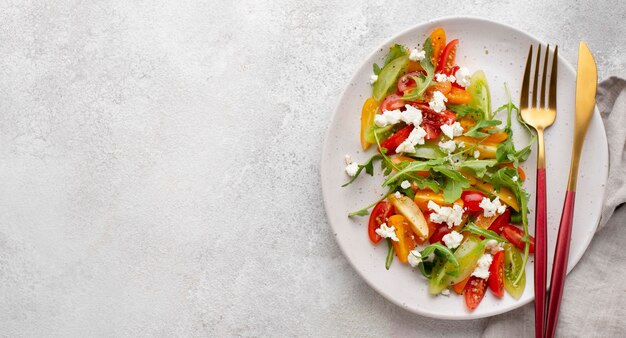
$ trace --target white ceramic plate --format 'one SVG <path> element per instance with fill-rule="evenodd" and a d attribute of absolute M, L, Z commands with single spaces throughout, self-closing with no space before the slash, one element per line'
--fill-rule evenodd
<path fill-rule="evenodd" d="M 434 20 L 411 28 L 395 36 L 379 47 L 365 60 L 349 83 L 339 101 L 326 137 L 321 162 L 321 179 L 326 213 L 337 241 L 347 259 L 370 286 L 395 304 L 421 315 L 444 319 L 470 319 L 491 316 L 514 309 L 530 302 L 534 299 L 532 255 L 526 270 L 527 282 L 525 292 L 519 301 L 506 294 L 501 300 L 488 293 L 475 311 L 467 311 L 462 296 L 430 296 L 427 290 L 427 282 L 418 271 L 395 261 L 387 272 L 384 265 L 387 247 L 383 241 L 377 246 L 371 245 L 367 235 L 367 217 L 347 218 L 348 213 L 368 205 L 382 196 L 382 177 L 377 169 L 376 176 L 363 175 L 345 189 L 340 186 L 348 180 L 345 171 L 344 155 L 350 154 L 356 162 L 363 163 L 375 150 L 361 151 L 359 140 L 361 107 L 365 99 L 371 96 L 371 87 L 368 82 L 374 62 L 381 63 L 391 45 L 396 42 L 412 48 L 420 45 L 435 27 L 443 27 L 446 31 L 448 39 L 460 38 L 456 62 L 469 68 L 470 72 L 481 69 L 487 74 L 494 108 L 506 102 L 504 82 L 508 84 L 515 102 L 519 103 L 519 92 L 529 45 L 543 42 L 513 27 L 476 18 L 457 18 Z M 575 69 L 561 57 L 558 67 L 558 110 L 556 123 L 546 132 L 549 262 L 552 258 L 569 169 L 574 117 Z M 588 245 L 598 224 L 608 171 L 608 149 L 604 128 L 597 110 L 590 124 L 582 155 L 568 271 L 578 262 Z M 529 222 L 534 230 L 534 219 L 536 166 L 535 149 L 530 158 L 523 166 L 528 176 L 524 186 L 531 194 Z M 530 139 L 517 124 L 514 141 L 519 148 Z M 561 50 L 578 48 L 576 46 L 560 46 Z"/>

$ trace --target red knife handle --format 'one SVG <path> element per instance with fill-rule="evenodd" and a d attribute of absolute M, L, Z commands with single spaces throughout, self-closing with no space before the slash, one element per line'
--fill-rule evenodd
<path fill-rule="evenodd" d="M 567 191 L 564 204 L 556 245 L 551 278 L 551 284 L 549 296 L 546 327 L 546 337 L 551 338 L 555 336 L 556 328 L 562 296 L 563 292 L 568 260 L 573 217 L 575 200 L 575 191 Z"/>
<path fill-rule="evenodd" d="M 546 304 L 546 288 L 547 266 L 547 217 L 546 186 L 546 172 L 545 168 L 538 168 L 537 171 L 535 229 L 535 263 L 534 267 L 535 275 L 534 283 L 535 289 L 535 338 L 542 338 L 544 333 Z"/>

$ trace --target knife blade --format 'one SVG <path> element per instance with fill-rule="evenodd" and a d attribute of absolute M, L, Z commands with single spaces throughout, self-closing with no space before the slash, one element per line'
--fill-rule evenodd
<path fill-rule="evenodd" d="M 588 126 L 594 111 L 597 86 L 597 67 L 592 54 L 587 45 L 581 41 L 579 45 L 579 57 L 577 69 L 575 112 L 574 137 L 572 151 L 572 156 L 568 186 L 568 191 L 576 191 L 577 176 L 581 152 Z"/>

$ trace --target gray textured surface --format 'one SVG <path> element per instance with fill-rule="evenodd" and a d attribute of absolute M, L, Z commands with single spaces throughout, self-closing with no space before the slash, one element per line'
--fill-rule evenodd
<path fill-rule="evenodd" d="M 425 19 L 448 14 L 476 15 L 508 23 L 561 46 L 562 55 L 573 62 L 578 39 L 585 39 L 596 54 L 601 78 L 611 75 L 625 76 L 626 15 L 626 7 L 618 1 L 560 2 L 474 1 L 459 5 L 377 1 L 329 6 L 324 1 L 240 2 L 66 1 L 0 2 L 0 333 L 12 336 L 265 335 L 479 336 L 488 321 L 456 322 L 434 321 L 405 312 L 379 296 L 358 277 L 341 254 L 330 233 L 322 207 L 318 168 L 322 138 L 339 93 L 363 58 L 389 36 Z M 609 226 L 591 246 L 588 255 L 599 255 L 622 244 L 613 239 L 626 234 L 619 227 Z M 603 323 L 590 323 L 585 328 L 601 332 Z M 565 327 L 563 333 L 581 334 Z"/>

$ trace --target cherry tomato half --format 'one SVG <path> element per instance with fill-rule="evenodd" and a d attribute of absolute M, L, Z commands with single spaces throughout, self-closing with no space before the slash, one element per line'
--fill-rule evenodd
<path fill-rule="evenodd" d="M 483 193 L 476 191 L 463 191 L 461 198 L 464 203 L 464 209 L 469 212 L 475 212 L 482 211 L 480 204 L 483 198 L 486 197 Z"/>
<path fill-rule="evenodd" d="M 523 231 L 517 227 L 511 224 L 507 224 L 502 227 L 502 233 L 506 239 L 514 245 L 519 249 L 523 251 L 524 249 L 525 243 L 522 239 L 524 235 Z M 535 240 L 534 237 L 529 235 L 530 239 L 530 253 L 534 253 Z"/>
<path fill-rule="evenodd" d="M 395 213 L 395 208 L 391 205 L 384 201 L 381 201 L 374 207 L 370 215 L 368 223 L 368 235 L 373 244 L 377 244 L 382 239 L 381 236 L 376 233 L 376 229 L 378 229 L 382 223 L 386 223 L 389 217 Z"/>
<path fill-rule="evenodd" d="M 497 234 L 501 234 L 503 226 L 504 226 L 510 223 L 511 217 L 511 212 L 510 208 L 507 207 L 504 213 L 499 216 L 498 217 L 489 227 L 489 230 L 496 232 Z"/>
<path fill-rule="evenodd" d="M 398 146 L 407 139 L 412 130 L 414 129 L 414 125 L 408 125 L 398 131 L 393 135 L 387 139 L 383 142 L 382 142 L 380 146 L 387 149 L 386 155 L 391 155 L 395 154 Z"/>
<path fill-rule="evenodd" d="M 404 107 L 405 103 L 401 96 L 397 94 L 392 94 L 388 96 L 382 101 L 382 102 L 380 106 L 380 111 L 383 112 L 388 110 L 392 110 L 399 109 L 403 107 Z"/>
<path fill-rule="evenodd" d="M 405 94 L 416 87 L 416 82 L 410 77 L 413 76 L 418 76 L 422 73 L 418 72 L 412 72 L 404 75 L 400 77 L 397 83 L 397 86 L 398 92 Z"/>
<path fill-rule="evenodd" d="M 442 52 L 446 45 L 446 37 L 445 30 L 441 28 L 437 28 L 432 32 L 430 36 L 431 42 L 433 49 L 432 58 L 432 62 L 435 67 L 437 66 L 437 63 Z"/>
<path fill-rule="evenodd" d="M 499 297 L 503 297 L 504 293 L 504 250 L 498 252 L 493 256 L 493 260 L 490 266 L 489 271 L 490 272 L 488 280 L 488 284 L 489 288 L 495 296 Z"/>
<path fill-rule="evenodd" d="M 471 310 L 475 309 L 483 299 L 487 286 L 487 281 L 481 278 L 476 277 L 472 276 L 466 285 L 464 292 L 466 306 Z"/>
<path fill-rule="evenodd" d="M 436 71 L 437 73 L 454 67 L 455 63 L 456 51 L 459 41 L 458 39 L 454 39 L 447 44 L 440 56 L 437 64 Z"/>
<path fill-rule="evenodd" d="M 445 225 L 440 225 L 434 232 L 428 241 L 432 244 L 439 242 L 441 242 L 443 237 L 447 234 L 451 233 L 453 229 L 444 224 Z"/>
<path fill-rule="evenodd" d="M 378 229 L 382 223 L 385 223 L 385 214 L 387 210 L 387 202 L 381 201 L 374 207 L 370 215 L 368 226 L 368 236 L 372 243 L 376 244 L 381 241 L 382 237 L 376 233 L 376 229 Z"/>

